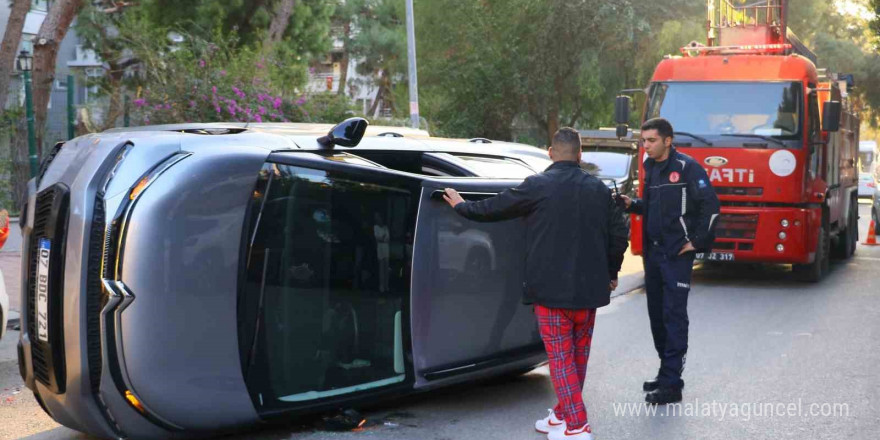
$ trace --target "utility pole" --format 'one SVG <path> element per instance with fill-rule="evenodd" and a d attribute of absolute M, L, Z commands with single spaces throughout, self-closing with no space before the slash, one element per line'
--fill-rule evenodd
<path fill-rule="evenodd" d="M 409 84 L 410 106 L 411 121 L 412 127 L 418 129 L 420 124 L 418 100 L 417 79 L 416 53 L 414 27 L 413 4 L 413 0 L 406 0 L 407 37 L 408 55 L 408 68 Z"/>

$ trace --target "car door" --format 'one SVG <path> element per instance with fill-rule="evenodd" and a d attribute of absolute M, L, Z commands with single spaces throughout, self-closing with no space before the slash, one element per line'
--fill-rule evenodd
<path fill-rule="evenodd" d="M 455 188 L 467 200 L 477 200 L 492 196 L 521 182 L 517 179 L 427 178 L 422 183 L 418 222 L 415 235 L 411 300 L 413 358 L 417 388 L 471 373 L 476 373 L 538 356 L 543 356 L 543 347 L 531 309 L 521 304 L 525 269 L 525 221 L 520 219 L 491 223 L 473 222 L 458 215 L 442 198 L 443 188 Z"/>
<path fill-rule="evenodd" d="M 242 367 L 255 408 L 263 415 L 318 409 L 373 398 L 376 394 L 412 390 L 413 377 L 410 350 L 409 312 L 412 245 L 421 191 L 421 177 L 380 167 L 345 153 L 296 151 L 272 154 L 261 170 L 252 200 L 244 244 L 246 267 L 239 299 L 239 338 Z"/>

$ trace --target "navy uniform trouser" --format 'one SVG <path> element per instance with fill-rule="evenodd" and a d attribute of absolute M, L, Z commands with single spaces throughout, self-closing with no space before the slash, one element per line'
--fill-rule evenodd
<path fill-rule="evenodd" d="M 668 256 L 660 247 L 650 245 L 644 261 L 645 269 L 645 280 L 648 311 L 654 344 L 661 361 L 661 366 L 658 373 L 658 380 L 661 385 L 681 388 L 684 384 L 681 378 L 685 363 L 688 344 L 688 324 L 687 303 L 695 254 L 690 252 L 680 256 Z"/>

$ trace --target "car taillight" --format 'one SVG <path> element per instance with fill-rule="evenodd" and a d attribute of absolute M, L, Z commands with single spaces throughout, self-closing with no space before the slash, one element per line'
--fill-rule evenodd
<path fill-rule="evenodd" d="M 8 213 L 5 209 L 0 211 L 0 248 L 2 248 L 6 241 L 8 237 L 9 231 L 9 218 Z"/>

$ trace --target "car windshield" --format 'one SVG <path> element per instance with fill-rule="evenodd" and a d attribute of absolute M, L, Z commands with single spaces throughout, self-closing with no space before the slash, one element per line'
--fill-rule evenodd
<path fill-rule="evenodd" d="M 605 178 L 620 178 L 628 176 L 631 156 L 623 153 L 605 152 L 583 152 L 581 167 L 595 176 Z"/>
<path fill-rule="evenodd" d="M 748 135 L 752 137 L 763 136 L 787 140 L 799 138 L 802 130 L 801 115 L 803 104 L 802 84 L 797 82 L 674 82 L 654 84 L 649 95 L 648 118 L 662 117 L 668 119 L 677 131 L 694 134 L 699 136 Z"/>
<path fill-rule="evenodd" d="M 524 178 L 536 174 L 536 171 L 530 168 L 523 163 L 519 161 L 506 158 L 500 158 L 457 154 L 452 154 L 457 158 L 465 162 L 467 167 L 475 171 L 477 175 L 481 177 L 498 178 Z"/>

